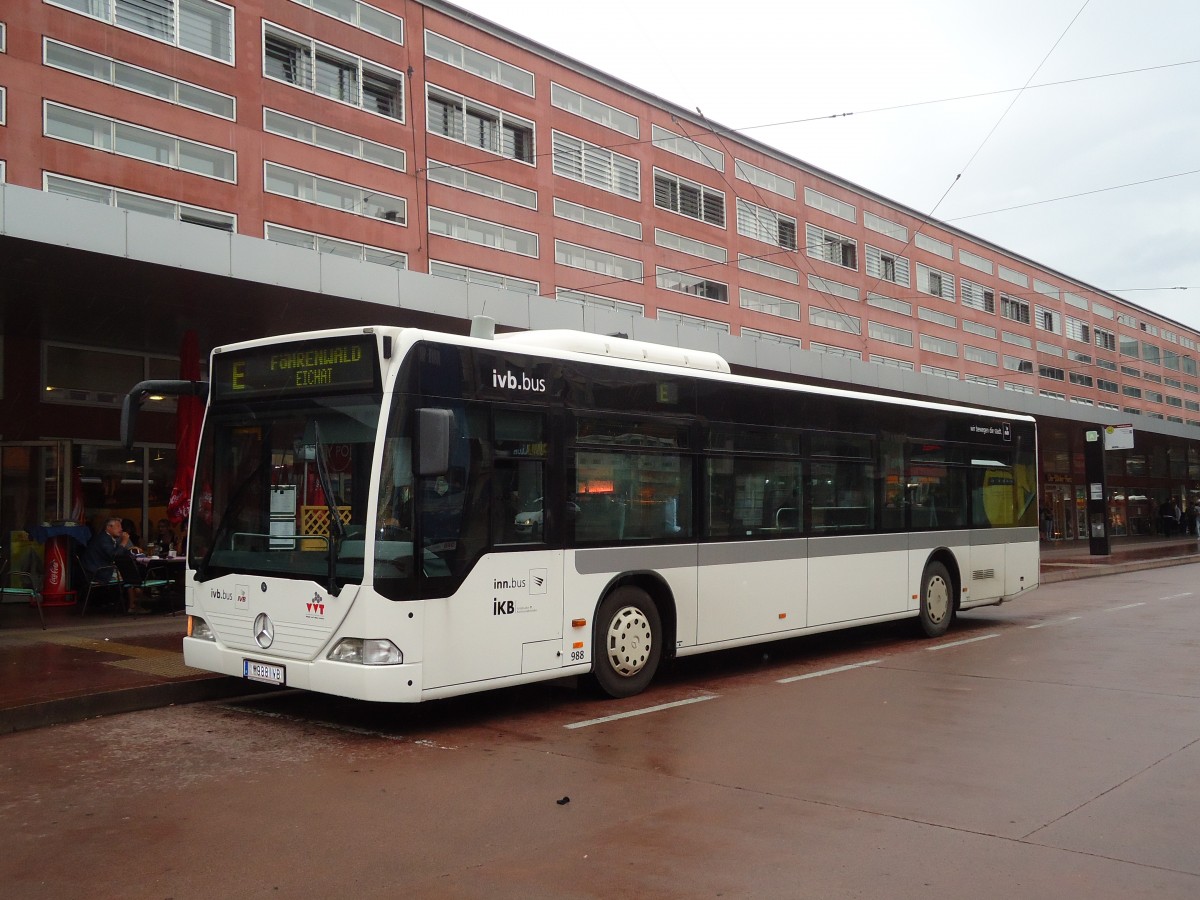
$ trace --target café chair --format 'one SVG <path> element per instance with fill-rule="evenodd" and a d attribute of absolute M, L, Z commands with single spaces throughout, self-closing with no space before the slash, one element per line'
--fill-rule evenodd
<path fill-rule="evenodd" d="M 36 607 L 41 625 L 44 631 L 46 627 L 42 606 L 42 595 L 31 573 L 19 571 L 9 571 L 10 561 L 6 556 L 0 563 L 0 602 L 32 602 Z M 9 601 L 8 597 L 16 597 L 16 601 Z"/>
<path fill-rule="evenodd" d="M 90 578 L 80 565 L 77 567 L 82 580 L 78 583 L 86 584 L 83 604 L 80 612 L 81 616 L 85 615 L 93 592 L 116 592 L 116 602 L 119 606 L 118 612 L 123 613 L 128 607 L 127 591 L 134 588 L 142 588 L 144 593 L 173 585 L 174 581 L 169 571 L 162 567 L 148 567 L 140 583 L 124 581 L 116 564 L 102 566 Z"/>

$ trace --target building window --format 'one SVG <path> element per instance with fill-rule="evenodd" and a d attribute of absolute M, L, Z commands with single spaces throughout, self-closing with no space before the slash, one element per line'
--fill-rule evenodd
<path fill-rule="evenodd" d="M 1004 369 L 1028 374 L 1033 374 L 1033 365 L 1032 361 L 1005 355 L 1003 358 Z"/>
<path fill-rule="evenodd" d="M 724 194 L 671 173 L 656 169 L 654 172 L 655 206 L 664 209 L 723 228 L 725 224 L 725 199 Z"/>
<path fill-rule="evenodd" d="M 228 182 L 236 182 L 236 155 L 231 151 L 207 145 L 46 101 L 44 105 L 44 132 L 46 136 L 166 167 Z"/>
<path fill-rule="evenodd" d="M 797 249 L 797 224 L 795 219 L 764 207 L 739 198 L 736 202 L 737 210 L 737 225 L 739 234 L 793 251 Z"/>
<path fill-rule="evenodd" d="M 655 244 L 660 246 L 694 256 L 711 260 L 722 264 L 727 262 L 727 251 L 722 247 L 671 232 L 655 228 Z"/>
<path fill-rule="evenodd" d="M 266 161 L 264 165 L 264 190 L 269 193 L 357 215 L 389 222 L 402 226 L 406 224 L 406 199 L 385 194 L 373 189 L 360 187 Z"/>
<path fill-rule="evenodd" d="M 264 76 L 289 84 L 296 88 L 399 121 L 404 122 L 403 77 L 401 73 L 264 21 Z"/>
<path fill-rule="evenodd" d="M 507 182 L 431 159 L 427 163 L 426 175 L 430 181 L 529 209 L 537 209 L 537 193 L 532 190 Z"/>
<path fill-rule="evenodd" d="M 1092 376 L 1076 372 L 1071 372 L 1069 375 L 1069 381 L 1073 384 L 1088 387 L 1092 387 L 1094 382 Z"/>
<path fill-rule="evenodd" d="M 810 274 L 807 278 L 807 284 L 810 289 L 856 302 L 859 302 L 859 291 L 855 287 L 826 279 L 816 274 Z"/>
<path fill-rule="evenodd" d="M 1097 327 L 1093 327 L 1095 346 L 1111 352 L 1115 352 L 1117 348 L 1116 333 Z"/>
<path fill-rule="evenodd" d="M 634 200 L 640 200 L 640 162 L 632 158 L 558 131 L 552 131 L 552 166 L 554 174 L 574 180 Z"/>
<path fill-rule="evenodd" d="M 643 266 L 641 261 L 621 256 L 616 254 L 563 241 L 555 240 L 555 260 L 558 264 L 574 268 L 582 269 L 613 278 L 640 283 L 643 277 Z"/>
<path fill-rule="evenodd" d="M 976 309 L 988 313 L 995 313 L 995 296 L 992 290 L 964 279 L 960 283 L 960 292 L 961 302 L 963 306 Z"/>
<path fill-rule="evenodd" d="M 638 240 L 642 239 L 642 225 L 638 222 L 556 197 L 553 202 L 553 210 L 556 217 L 580 223 L 584 225 Z"/>
<path fill-rule="evenodd" d="M 1065 371 L 1061 368 L 1043 365 L 1039 365 L 1039 377 L 1060 381 L 1065 381 Z"/>
<path fill-rule="evenodd" d="M 857 249 L 856 242 L 849 238 L 826 230 L 813 224 L 806 224 L 806 249 L 809 256 L 847 268 L 857 270 Z"/>
<path fill-rule="evenodd" d="M 371 33 L 398 44 L 403 44 L 403 20 L 399 17 L 358 0 L 293 0 L 291 1 L 311 8 L 319 12 L 346 22 L 360 29 Z"/>
<path fill-rule="evenodd" d="M 1090 344 L 1091 342 L 1091 333 L 1089 324 L 1069 316 L 1065 318 L 1065 334 L 1068 339 Z"/>
<path fill-rule="evenodd" d="M 739 291 L 739 303 L 741 308 L 787 319 L 799 320 L 800 314 L 800 306 L 797 302 L 751 290 L 743 287 Z"/>
<path fill-rule="evenodd" d="M 1144 398 L 1148 401 L 1158 403 L 1164 402 L 1164 395 L 1160 392 L 1149 390 L 1144 391 Z"/>
<path fill-rule="evenodd" d="M 872 339 L 907 347 L 913 347 L 913 333 L 909 330 L 874 322 L 868 320 L 868 336 Z"/>
<path fill-rule="evenodd" d="M 863 223 L 866 228 L 907 244 L 909 240 L 909 232 L 907 227 L 864 210 Z"/>
<path fill-rule="evenodd" d="M 805 188 L 804 195 L 804 201 L 807 206 L 822 210 L 850 222 L 857 222 L 857 217 L 856 207 L 850 204 L 823 193 L 810 188 Z"/>
<path fill-rule="evenodd" d="M 919 248 L 951 260 L 953 259 L 953 251 L 951 245 L 922 232 L 918 231 L 914 238 L 915 245 Z"/>
<path fill-rule="evenodd" d="M 949 273 L 934 269 L 918 262 L 917 269 L 917 291 L 939 297 L 952 303 L 955 301 L 955 277 Z"/>
<path fill-rule="evenodd" d="M 791 180 L 767 171 L 744 161 L 735 158 L 734 172 L 737 179 L 742 180 L 761 188 L 794 200 L 796 196 L 796 183 Z"/>
<path fill-rule="evenodd" d="M 228 63 L 233 63 L 233 8 L 210 0 L 45 0 L 50 3 L 169 44 Z"/>
<path fill-rule="evenodd" d="M 997 332 L 995 328 L 990 326 L 969 320 L 964 318 L 961 323 L 962 330 L 992 339 L 997 338 Z"/>
<path fill-rule="evenodd" d="M 1129 397 L 1139 399 L 1142 397 L 1142 392 L 1140 388 L 1132 386 L 1126 385 L 1122 387 L 1122 395 Z"/>
<path fill-rule="evenodd" d="M 125 210 L 153 215 L 228 232 L 236 232 L 236 216 L 229 213 L 181 203 L 174 201 L 53 174 L 45 173 L 43 177 L 44 191 L 101 203 Z"/>
<path fill-rule="evenodd" d="M 997 389 L 999 385 L 998 379 L 990 377 L 982 376 L 968 373 L 964 375 L 963 381 Z"/>
<path fill-rule="evenodd" d="M 1030 306 L 1028 302 L 1001 294 L 1001 315 L 1005 318 L 1024 324 L 1029 324 L 1031 319 L 1030 314 Z"/>
<path fill-rule="evenodd" d="M 950 341 L 928 335 L 920 335 L 920 348 L 926 351 L 942 355 L 954 357 L 958 357 L 958 345 L 954 342 Z"/>
<path fill-rule="evenodd" d="M 425 34 L 425 49 L 426 55 L 459 69 L 531 97 L 535 95 L 535 79 L 533 73 L 490 56 L 460 43 L 427 30 Z"/>
<path fill-rule="evenodd" d="M 1142 342 L 1141 346 L 1142 352 L 1141 358 L 1144 362 L 1156 365 L 1161 365 L 1161 352 L 1158 346 L 1150 343 Z"/>
<path fill-rule="evenodd" d="M 999 363 L 999 355 L 994 351 L 979 348 L 969 345 L 964 345 L 963 352 L 963 358 L 968 361 L 990 366 L 997 366 Z"/>
<path fill-rule="evenodd" d="M 898 313 L 905 316 L 911 316 L 912 312 L 910 303 L 873 293 L 868 293 L 867 300 L 868 305 Z"/>
<path fill-rule="evenodd" d="M 910 277 L 909 260 L 868 244 L 865 248 L 866 256 L 866 274 L 870 277 L 886 281 L 900 285 L 906 288 L 910 286 Z"/>
<path fill-rule="evenodd" d="M 312 122 L 264 107 L 264 130 L 269 133 L 399 171 L 406 171 L 406 151 L 371 141 Z"/>
<path fill-rule="evenodd" d="M 725 169 L 725 158 L 723 152 L 700 143 L 689 137 L 677 135 L 670 131 L 657 125 L 652 125 L 652 142 L 655 147 L 723 173 Z"/>
<path fill-rule="evenodd" d="M 429 131 L 455 141 L 528 164 L 534 164 L 534 127 L 531 122 L 485 104 L 429 85 L 427 89 L 427 126 Z"/>
<path fill-rule="evenodd" d="M 739 253 L 738 262 L 739 269 L 756 273 L 765 277 L 797 285 L 799 284 L 799 274 L 795 268 L 779 265 L 756 256 L 749 256 Z"/>
<path fill-rule="evenodd" d="M 1037 329 L 1052 332 L 1057 334 L 1061 332 L 1061 316 L 1056 312 L 1052 311 L 1040 306 L 1036 306 L 1035 311 L 1034 324 Z"/>
<path fill-rule="evenodd" d="M 407 269 L 407 254 L 317 234 L 271 223 L 265 223 L 265 232 L 267 240 L 316 251 L 326 254 L 388 266 L 399 269 Z"/>
<path fill-rule="evenodd" d="M 923 320 L 944 326 L 953 329 L 957 328 L 957 318 L 925 307 L 918 307 L 918 317 Z"/>
<path fill-rule="evenodd" d="M 130 385 L 146 379 L 168 379 L 178 377 L 179 363 L 177 358 L 60 343 L 44 343 L 42 347 L 43 358 L 42 369 L 44 381 L 39 398 L 41 402 L 98 407 L 119 407 Z M 152 408 L 158 411 L 167 411 L 166 402 L 173 410 L 174 402 L 158 400 Z"/>
<path fill-rule="evenodd" d="M 990 275 L 993 271 L 994 267 L 992 262 L 986 258 L 960 248 L 959 253 L 959 261 L 963 264 Z"/>
<path fill-rule="evenodd" d="M 618 131 L 636 139 L 640 136 L 639 119 L 635 116 L 559 84 L 551 82 L 551 105 L 606 127 Z"/>
<path fill-rule="evenodd" d="M 1029 278 L 1024 274 L 1000 264 L 997 273 L 1000 278 L 1011 283 L 1027 288 L 1029 285 Z"/>
<path fill-rule="evenodd" d="M 814 306 L 810 306 L 809 321 L 811 325 L 857 335 L 861 334 L 861 321 L 858 317 L 850 316 L 840 312 L 824 309 Z"/>
<path fill-rule="evenodd" d="M 430 207 L 428 211 L 430 233 L 455 240 L 534 258 L 538 257 L 538 235 L 508 226 L 446 210 Z"/>
<path fill-rule="evenodd" d="M 236 106 L 234 97 L 149 70 L 136 67 L 96 53 L 46 38 L 43 44 L 43 59 L 46 66 L 69 72 L 94 80 L 232 121 L 236 120 Z"/>
<path fill-rule="evenodd" d="M 687 294 L 704 299 L 722 303 L 728 303 L 728 286 L 720 282 L 708 280 L 685 272 L 658 267 L 656 279 L 657 285 L 660 289 Z"/>
<path fill-rule="evenodd" d="M 540 293 L 540 286 L 538 282 L 513 277 L 483 270 L 432 260 L 429 265 L 429 274 L 436 276 L 473 284 L 480 284 L 524 294 L 535 296 Z"/>

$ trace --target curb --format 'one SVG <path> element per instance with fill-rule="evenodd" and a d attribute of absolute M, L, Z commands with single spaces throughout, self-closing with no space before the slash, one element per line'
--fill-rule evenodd
<path fill-rule="evenodd" d="M 261 686 L 226 676 L 211 676 L 185 681 L 139 687 L 33 703 L 0 710 L 0 735 L 48 726 L 73 723 L 97 717 L 191 703 L 223 699 L 261 692 Z"/>
<path fill-rule="evenodd" d="M 1191 554 L 1186 556 L 1170 557 L 1154 560 L 1143 560 L 1118 563 L 1083 563 L 1059 570 L 1048 570 L 1040 572 L 1040 584 L 1046 584 L 1097 577 L 1128 572 L 1200 563 L 1200 555 Z"/>

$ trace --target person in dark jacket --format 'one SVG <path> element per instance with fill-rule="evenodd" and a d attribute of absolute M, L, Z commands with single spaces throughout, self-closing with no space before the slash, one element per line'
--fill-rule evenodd
<path fill-rule="evenodd" d="M 109 517 L 105 522 L 104 528 L 90 540 L 80 557 L 80 562 L 89 579 L 95 579 L 108 567 L 112 567 L 102 576 L 106 581 L 114 583 L 119 582 L 127 586 L 128 605 L 127 612 L 131 613 L 140 612 L 142 572 L 133 555 L 141 551 L 131 540 L 129 534 L 124 528 L 120 517 Z"/>

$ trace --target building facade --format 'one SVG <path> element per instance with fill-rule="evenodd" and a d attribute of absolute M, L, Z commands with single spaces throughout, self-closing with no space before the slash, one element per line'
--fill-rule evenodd
<path fill-rule="evenodd" d="M 4 372 L 0 530 L 6 537 L 33 521 L 127 512 L 147 529 L 161 513 L 173 469 L 172 406 L 161 400 L 134 455 L 114 446 L 118 396 L 137 379 L 175 376 L 183 332 L 197 331 L 203 351 L 230 340 L 321 325 L 382 321 L 462 330 L 475 298 L 518 313 L 500 324 L 526 328 L 548 319 L 718 350 L 743 369 L 928 394 L 1036 414 L 1042 422 L 1042 496 L 1058 539 L 1085 538 L 1082 433 L 1090 425 L 1134 422 L 1136 449 L 1109 454 L 1109 524 L 1114 534 L 1154 531 L 1160 501 L 1200 495 L 1200 380 L 1196 331 L 747 138 L 448 4 L 429 0 L 13 0 L 0 14 L 0 178 L 7 188 L 0 248 L 7 275 L 3 299 Z M 209 265 L 209 249 L 232 262 Z"/>

